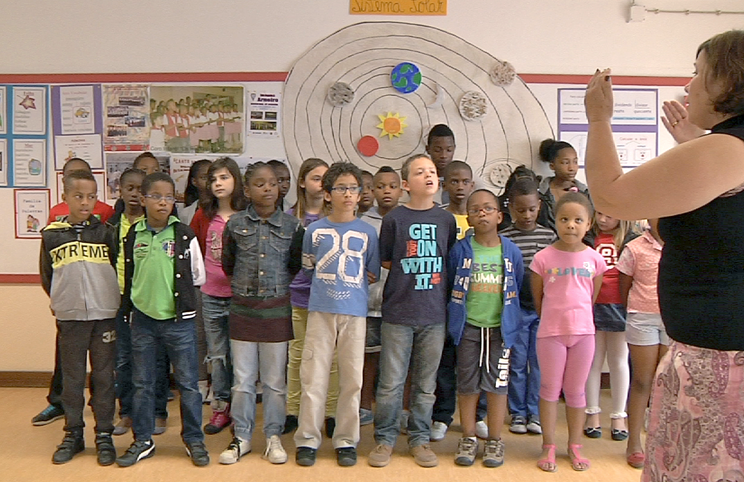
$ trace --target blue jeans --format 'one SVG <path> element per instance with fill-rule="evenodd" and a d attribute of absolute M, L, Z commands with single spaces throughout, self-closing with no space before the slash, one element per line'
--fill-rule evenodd
<path fill-rule="evenodd" d="M 213 395 L 215 400 L 229 401 L 232 382 L 232 368 L 230 359 L 229 316 L 230 298 L 215 297 L 202 293 L 202 312 L 207 345 L 207 355 L 206 362 L 211 367 L 212 387 Z"/>
<path fill-rule="evenodd" d="M 446 333 L 445 324 L 440 324 L 418 327 L 400 325 L 383 322 L 381 330 L 382 348 L 380 358 L 379 379 L 376 397 L 375 430 L 375 439 L 378 444 L 394 446 L 400 430 L 399 419 L 402 408 L 404 386 L 409 370 L 409 360 L 412 364 L 411 371 L 411 392 L 409 425 L 408 426 L 409 438 L 408 443 L 410 448 L 429 443 L 430 436 L 432 409 L 435 399 L 436 377 Z"/>
<path fill-rule="evenodd" d="M 526 417 L 539 414 L 538 406 L 540 385 L 540 373 L 536 350 L 536 336 L 540 320 L 535 311 L 522 309 L 522 325 L 517 334 L 516 340 L 511 350 L 510 380 L 508 392 L 508 399 L 509 411 L 512 416 L 521 416 Z"/>
<path fill-rule="evenodd" d="M 116 318 L 116 332 L 117 330 L 115 369 L 116 373 L 116 396 L 120 404 L 119 417 L 131 417 L 134 389 L 132 381 L 132 362 L 131 329 L 130 325 L 124 321 L 123 313 L 120 309 Z M 169 362 L 164 348 L 159 344 L 157 354 L 157 368 L 155 394 L 155 418 L 167 419 L 168 415 L 167 409 L 169 385 Z"/>
<path fill-rule="evenodd" d="M 201 427 L 202 415 L 202 399 L 198 389 L 198 376 L 195 326 L 193 321 L 178 322 L 174 319 L 162 321 L 158 321 L 135 309 L 131 326 L 134 394 L 132 418 L 135 441 L 147 441 L 151 439 L 155 424 L 154 411 L 158 344 L 162 344 L 174 366 L 175 380 L 180 393 L 180 407 L 182 422 L 181 436 L 184 442 L 189 443 L 203 441 L 204 437 Z"/>
<path fill-rule="evenodd" d="M 255 427 L 256 403 L 256 383 L 260 374 L 263 390 L 262 398 L 264 431 L 266 438 L 276 435 L 281 435 L 285 423 L 286 387 L 286 370 L 288 342 L 248 342 L 236 340 L 230 340 L 234 374 L 234 385 L 232 389 L 232 404 L 230 408 L 233 421 L 235 435 L 250 442 Z"/>

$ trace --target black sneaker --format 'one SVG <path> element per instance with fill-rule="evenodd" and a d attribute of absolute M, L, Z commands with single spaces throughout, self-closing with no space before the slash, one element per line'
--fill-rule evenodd
<path fill-rule="evenodd" d="M 64 411 L 61 407 L 49 404 L 47 407 L 34 417 L 32 419 L 32 424 L 35 426 L 42 426 L 51 423 L 64 417 Z"/>
<path fill-rule="evenodd" d="M 128 467 L 133 465 L 139 461 L 153 456 L 155 452 L 155 446 L 152 440 L 147 441 L 134 441 L 121 457 L 116 458 L 116 463 L 121 467 Z"/>
<path fill-rule="evenodd" d="M 97 433 L 95 440 L 98 464 L 102 466 L 108 466 L 113 464 L 116 459 L 116 453 L 111 434 L 109 433 Z"/>
<path fill-rule="evenodd" d="M 357 461 L 357 450 L 353 447 L 345 447 L 336 449 L 337 461 L 339 466 L 348 467 L 356 465 Z"/>
<path fill-rule="evenodd" d="M 297 447 L 296 456 L 296 463 L 301 466 L 313 466 L 316 460 L 316 456 L 317 450 L 309 447 Z"/>
<path fill-rule="evenodd" d="M 336 425 L 336 422 L 334 417 L 329 417 L 325 419 L 325 431 L 326 435 L 328 438 L 332 438 L 334 434 Z"/>
<path fill-rule="evenodd" d="M 298 428 L 298 417 L 294 415 L 286 415 L 285 422 L 282 434 L 286 434 L 290 433 L 294 431 Z"/>
<path fill-rule="evenodd" d="M 54 464 L 63 464 L 68 462 L 78 453 L 82 452 L 85 447 L 82 433 L 66 432 L 61 444 L 57 446 L 57 449 L 53 455 L 53 459 L 52 460 Z"/>
<path fill-rule="evenodd" d="M 209 455 L 205 445 L 202 441 L 196 441 L 198 442 L 186 443 L 186 450 L 194 465 L 200 467 L 208 465 L 210 461 Z"/>

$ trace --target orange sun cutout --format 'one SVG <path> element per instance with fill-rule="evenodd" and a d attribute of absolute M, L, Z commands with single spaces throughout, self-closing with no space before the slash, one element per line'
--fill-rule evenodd
<path fill-rule="evenodd" d="M 393 114 L 389 112 L 385 115 L 378 115 L 378 117 L 382 122 L 375 127 L 382 129 L 379 137 L 387 136 L 391 139 L 397 137 L 404 133 L 404 128 L 409 126 L 405 123 L 406 117 L 400 117 L 398 113 Z"/>

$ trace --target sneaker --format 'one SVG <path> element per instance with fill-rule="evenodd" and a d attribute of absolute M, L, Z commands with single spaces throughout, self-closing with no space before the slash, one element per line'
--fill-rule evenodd
<path fill-rule="evenodd" d="M 123 416 L 114 428 L 113 435 L 119 436 L 127 433 L 130 429 L 132 425 L 132 419 L 128 416 Z"/>
<path fill-rule="evenodd" d="M 220 432 L 231 424 L 231 421 L 229 411 L 229 404 L 224 401 L 216 401 L 212 404 L 213 408 L 213 413 L 207 425 L 204 426 L 204 433 L 211 435 L 216 434 Z"/>
<path fill-rule="evenodd" d="M 63 464 L 68 462 L 78 453 L 82 452 L 85 447 L 84 441 L 82 433 L 77 434 L 72 432 L 66 432 L 64 437 L 62 443 L 58 445 L 52 459 L 54 464 Z"/>
<path fill-rule="evenodd" d="M 408 432 L 408 423 L 410 416 L 410 411 L 406 410 L 402 410 L 400 417 L 400 433 L 403 434 L 407 434 Z"/>
<path fill-rule="evenodd" d="M 523 434 L 527 433 L 527 425 L 526 427 L 527 422 L 525 417 L 517 415 L 512 417 L 512 419 L 509 430 L 513 433 L 518 434 Z"/>
<path fill-rule="evenodd" d="M 478 442 L 476 438 L 464 437 L 459 439 L 457 450 L 455 457 L 455 464 L 463 466 L 470 466 L 474 463 L 478 450 Z"/>
<path fill-rule="evenodd" d="M 251 443 L 238 437 L 234 437 L 226 449 L 220 454 L 219 463 L 227 465 L 236 463 L 244 455 L 248 454 L 251 450 Z"/>
<path fill-rule="evenodd" d="M 314 466 L 316 459 L 316 454 L 317 450 L 309 447 L 297 447 L 296 456 L 296 461 L 297 465 L 304 466 Z"/>
<path fill-rule="evenodd" d="M 336 425 L 336 421 L 334 417 L 329 417 L 325 419 L 325 433 L 328 438 L 332 438 L 334 434 Z"/>
<path fill-rule="evenodd" d="M 338 465 L 344 467 L 348 467 L 356 465 L 357 461 L 357 450 L 353 447 L 344 447 L 336 449 L 337 459 Z"/>
<path fill-rule="evenodd" d="M 530 415 L 526 426 L 526 430 L 530 433 L 535 434 L 542 434 L 542 430 L 539 418 L 535 415 Z"/>
<path fill-rule="evenodd" d="M 286 452 L 282 445 L 280 437 L 277 435 L 272 435 L 267 441 L 267 446 L 262 458 L 267 460 L 273 464 L 283 464 L 287 462 L 288 457 Z"/>
<path fill-rule="evenodd" d="M 481 420 L 476 423 L 475 432 L 477 437 L 484 440 L 488 439 L 489 435 L 489 430 L 488 426 L 486 422 L 482 420 Z"/>
<path fill-rule="evenodd" d="M 32 424 L 35 426 L 42 426 L 51 423 L 64 417 L 64 410 L 60 407 L 50 404 L 43 410 L 38 414 L 32 418 Z"/>
<path fill-rule="evenodd" d="M 442 422 L 436 421 L 432 423 L 430 434 L 430 441 L 439 441 L 443 440 L 445 436 L 448 429 L 448 425 Z"/>
<path fill-rule="evenodd" d="M 208 403 L 207 399 L 209 395 L 210 389 L 208 380 L 199 380 L 198 383 L 198 390 L 202 398 L 202 403 L 204 404 Z"/>
<path fill-rule="evenodd" d="M 160 435 L 166 432 L 167 426 L 167 420 L 162 418 L 156 418 L 155 421 L 155 427 L 153 431 L 153 435 Z"/>
<path fill-rule="evenodd" d="M 286 434 L 290 433 L 294 431 L 298 428 L 298 417 L 295 415 L 286 415 L 284 427 L 282 434 Z"/>
<path fill-rule="evenodd" d="M 383 467 L 388 465 L 390 461 L 393 450 L 393 446 L 382 444 L 378 444 L 368 457 L 368 464 L 373 467 Z"/>
<path fill-rule="evenodd" d="M 208 465 L 210 461 L 210 458 L 204 442 L 200 441 L 190 443 L 186 443 L 186 450 L 194 465 L 200 467 Z"/>
<path fill-rule="evenodd" d="M 423 444 L 414 447 L 409 450 L 410 454 L 413 456 L 414 460 L 419 466 L 424 467 L 434 467 L 438 465 L 438 459 L 435 453 L 431 449 L 430 444 Z"/>
<path fill-rule="evenodd" d="M 488 440 L 485 445 L 484 451 L 483 462 L 484 466 L 492 468 L 501 466 L 504 462 L 504 442 L 500 439 L 498 440 Z"/>
<path fill-rule="evenodd" d="M 137 441 L 135 440 L 125 452 L 124 454 L 116 459 L 117 465 L 121 467 L 128 467 L 133 465 L 139 461 L 153 456 L 155 452 L 155 446 L 152 440 L 146 441 Z"/>
<path fill-rule="evenodd" d="M 97 433 L 95 440 L 97 459 L 98 464 L 102 466 L 108 466 L 113 464 L 116 459 L 116 453 L 111 434 L 109 433 Z"/>
<path fill-rule="evenodd" d="M 371 424 L 374 422 L 374 415 L 373 411 L 368 409 L 362 408 L 360 408 L 360 426 L 363 426 Z"/>

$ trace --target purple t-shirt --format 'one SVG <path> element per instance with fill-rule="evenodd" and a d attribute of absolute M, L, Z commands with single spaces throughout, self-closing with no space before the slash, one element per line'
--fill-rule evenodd
<path fill-rule="evenodd" d="M 590 248 L 577 252 L 569 252 L 558 250 L 552 245 L 536 253 L 530 267 L 532 271 L 543 279 L 543 293 L 541 319 L 537 334 L 537 338 L 565 335 L 573 335 L 594 334 L 593 307 L 594 279 L 605 272 L 607 268 L 604 258 L 596 251 Z"/>
<path fill-rule="evenodd" d="M 209 224 L 207 232 L 205 247 L 204 259 L 206 275 L 206 283 L 201 287 L 201 291 L 209 296 L 218 297 L 231 297 L 232 293 L 229 279 L 222 270 L 222 238 L 223 232 L 227 223 L 220 215 L 215 215 Z"/>
<path fill-rule="evenodd" d="M 290 297 L 291 305 L 295 307 L 307 309 L 309 302 L 310 292 L 312 281 L 311 277 L 306 274 L 304 270 L 300 270 L 293 280 L 290 285 Z M 306 227 L 320 218 L 319 214 L 306 213 L 302 221 L 303 227 Z M 294 215 L 294 208 L 290 208 L 287 212 L 287 214 Z"/>

